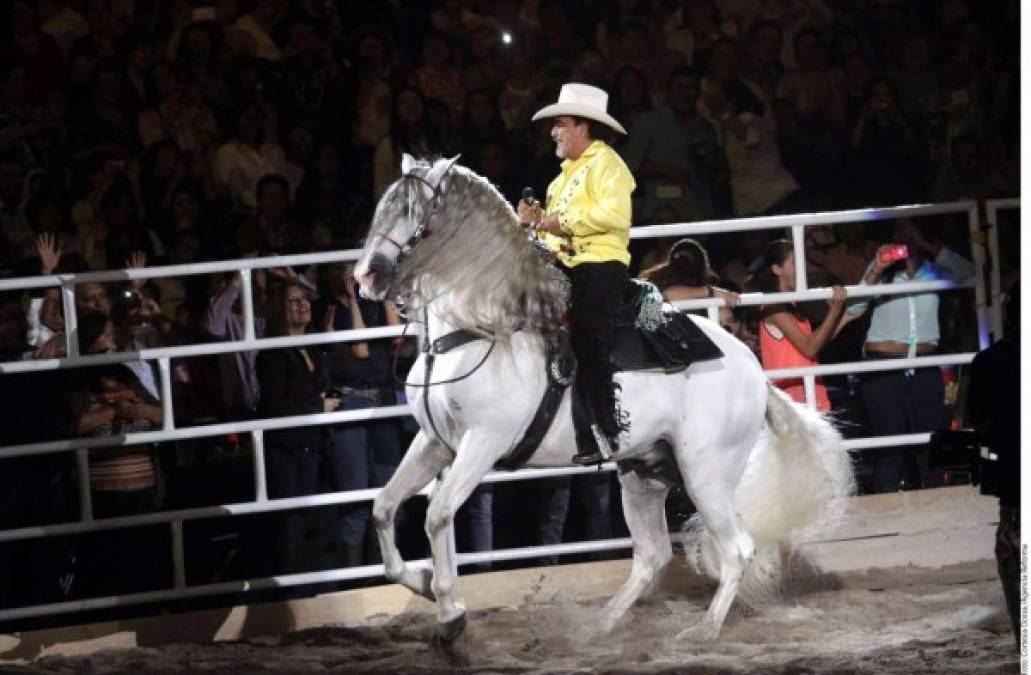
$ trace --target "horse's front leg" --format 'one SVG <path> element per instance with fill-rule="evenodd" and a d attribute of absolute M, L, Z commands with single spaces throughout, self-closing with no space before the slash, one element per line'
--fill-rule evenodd
<path fill-rule="evenodd" d="M 465 607 L 454 599 L 453 589 L 456 578 L 448 559 L 448 532 L 457 511 L 470 495 L 499 457 L 492 451 L 498 441 L 475 431 L 469 431 L 463 437 L 457 450 L 457 456 L 436 493 L 431 500 L 426 514 L 425 527 L 432 553 L 433 569 L 432 590 L 438 602 L 438 624 L 440 636 L 444 641 L 452 641 L 461 634 L 465 626 Z"/>
<path fill-rule="evenodd" d="M 416 493 L 438 474 L 440 470 L 450 462 L 451 454 L 439 441 L 430 439 L 421 431 L 413 440 L 397 470 L 374 501 L 372 516 L 380 545 L 386 577 L 391 580 L 400 583 L 414 592 L 430 600 L 434 599 L 430 584 L 432 576 L 431 570 L 424 568 L 415 568 L 405 563 L 397 547 L 395 537 L 395 515 L 399 506 Z"/>

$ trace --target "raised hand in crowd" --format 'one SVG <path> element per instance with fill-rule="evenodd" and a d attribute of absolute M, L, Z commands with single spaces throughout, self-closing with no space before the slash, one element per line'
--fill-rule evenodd
<path fill-rule="evenodd" d="M 48 233 L 43 233 L 38 236 L 35 241 L 36 250 L 40 260 L 40 271 L 41 275 L 51 275 L 60 263 L 62 248 L 55 235 Z"/>
<path fill-rule="evenodd" d="M 898 239 L 911 247 L 916 247 L 922 252 L 932 257 L 936 257 L 943 247 L 940 242 L 934 241 L 925 237 L 921 229 L 910 219 L 904 218 L 898 220 L 895 227 L 895 232 Z"/>
<path fill-rule="evenodd" d="M 864 275 L 863 280 L 866 284 L 873 284 L 877 282 L 886 269 L 892 266 L 896 261 L 886 262 L 883 255 L 890 250 L 896 248 L 899 244 L 891 243 L 887 243 L 878 247 L 866 274 Z"/>
<path fill-rule="evenodd" d="M 126 268 L 133 269 L 138 269 L 146 267 L 147 261 L 146 252 L 139 250 L 131 253 L 129 257 L 125 261 Z"/>
<path fill-rule="evenodd" d="M 131 253 L 124 263 L 126 269 L 141 269 L 147 267 L 147 257 L 145 251 L 138 250 Z M 130 288 L 137 292 L 145 285 L 145 280 L 139 279 L 134 279 L 129 282 Z"/>

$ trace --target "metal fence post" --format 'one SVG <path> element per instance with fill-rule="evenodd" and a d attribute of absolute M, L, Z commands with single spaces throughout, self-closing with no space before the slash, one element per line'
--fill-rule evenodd
<path fill-rule="evenodd" d="M 244 340 L 250 340 L 256 339 L 252 280 L 252 269 L 240 269 L 239 273 L 241 281 L 240 294 L 242 316 L 244 324 Z"/>
<path fill-rule="evenodd" d="M 73 358 L 79 355 L 78 344 L 78 335 L 77 318 L 75 298 L 75 284 L 70 281 L 63 281 L 61 287 L 66 352 L 67 357 Z"/>
<path fill-rule="evenodd" d="M 972 251 L 975 267 L 975 304 L 977 318 L 979 349 L 985 349 L 990 345 L 988 311 L 984 272 L 985 268 L 985 249 L 980 224 L 978 206 L 977 202 L 972 202 L 967 211 Z"/>
<path fill-rule="evenodd" d="M 168 432 L 175 429 L 172 391 L 170 358 L 164 357 L 158 360 L 161 396 L 161 402 L 163 413 L 163 429 Z"/>

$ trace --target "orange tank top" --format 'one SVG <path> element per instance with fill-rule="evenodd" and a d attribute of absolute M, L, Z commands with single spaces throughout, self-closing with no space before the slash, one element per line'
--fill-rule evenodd
<path fill-rule="evenodd" d="M 775 327 L 762 320 L 760 324 L 760 341 L 761 359 L 764 369 L 792 368 L 816 365 L 816 361 L 807 357 L 798 350 L 790 340 Z M 805 403 L 805 393 L 802 377 L 773 380 L 774 384 L 786 392 L 796 402 Z M 815 386 L 817 409 L 821 411 L 827 411 L 831 408 L 826 388 L 821 378 L 817 378 Z M 807 335 L 812 335 L 811 322 L 792 313 L 786 313 L 795 321 L 800 331 Z"/>

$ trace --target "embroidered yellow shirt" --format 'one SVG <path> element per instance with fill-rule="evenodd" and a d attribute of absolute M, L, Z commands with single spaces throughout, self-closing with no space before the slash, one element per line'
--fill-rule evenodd
<path fill-rule="evenodd" d="M 543 242 L 557 252 L 559 261 L 569 267 L 584 263 L 617 261 L 628 265 L 630 260 L 629 246 L 632 205 L 631 194 L 636 186 L 633 176 L 619 155 L 604 142 L 595 140 L 589 145 L 577 160 L 566 159 L 561 165 L 561 172 L 548 187 L 546 201 L 546 214 L 557 214 L 564 236 L 544 235 Z"/>

